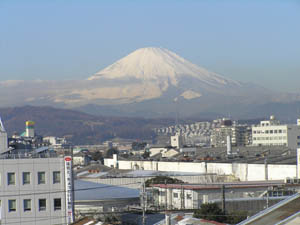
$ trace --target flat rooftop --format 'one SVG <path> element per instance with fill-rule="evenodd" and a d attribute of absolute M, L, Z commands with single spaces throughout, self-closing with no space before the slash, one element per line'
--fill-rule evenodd
<path fill-rule="evenodd" d="M 203 184 L 155 184 L 151 186 L 155 187 L 164 188 L 176 189 L 180 189 L 182 188 L 188 190 L 204 190 L 221 189 L 223 185 L 227 188 L 234 189 L 257 188 L 266 188 L 266 189 L 271 186 L 281 186 L 285 185 L 287 187 L 299 187 L 300 185 L 300 184 L 285 184 L 283 180 L 280 180 L 276 181 L 256 181 L 236 182 L 217 183 Z"/>
<path fill-rule="evenodd" d="M 149 160 L 161 161 L 190 162 L 203 162 L 226 163 L 247 163 L 264 164 L 265 162 L 269 164 L 275 164 L 296 165 L 297 161 L 296 150 L 290 149 L 285 146 L 251 146 L 247 147 L 244 146 L 232 147 L 232 155 L 227 155 L 227 147 L 211 148 L 203 148 L 197 147 L 194 155 L 185 154 L 181 153 L 175 157 L 169 158 L 154 158 Z M 131 158 L 127 160 L 132 160 Z"/>

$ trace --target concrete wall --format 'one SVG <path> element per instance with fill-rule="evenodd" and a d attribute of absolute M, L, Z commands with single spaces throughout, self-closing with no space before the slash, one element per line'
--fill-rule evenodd
<path fill-rule="evenodd" d="M 131 178 L 107 178 L 103 179 L 99 178 L 79 178 L 82 180 L 111 185 L 123 186 L 123 187 L 139 189 L 144 181 L 155 177 L 133 177 Z M 217 177 L 216 175 L 211 174 L 211 175 L 190 176 L 172 176 L 170 177 L 175 178 L 187 183 L 197 183 L 220 182 L 224 181 L 227 177 Z"/>
<path fill-rule="evenodd" d="M 215 173 L 219 175 L 233 175 L 238 178 L 242 181 L 248 181 L 265 180 L 266 176 L 270 180 L 281 180 L 287 177 L 296 177 L 296 165 L 291 165 L 269 164 L 266 169 L 264 164 L 258 164 L 236 163 L 207 163 L 203 162 L 199 163 L 187 162 L 178 162 L 144 161 L 118 161 L 119 169 L 138 169 L 160 171 L 188 172 L 207 173 Z M 113 159 L 105 159 L 104 162 L 105 165 L 111 167 L 113 166 Z"/>

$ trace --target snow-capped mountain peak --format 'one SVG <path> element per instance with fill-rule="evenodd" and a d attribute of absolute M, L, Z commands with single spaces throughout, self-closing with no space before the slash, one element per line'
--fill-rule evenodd
<path fill-rule="evenodd" d="M 117 79 L 132 78 L 144 80 L 169 80 L 172 85 L 177 86 L 179 80 L 185 77 L 192 77 L 212 86 L 216 86 L 229 84 L 240 85 L 238 82 L 228 79 L 207 70 L 194 64 L 172 52 L 164 48 L 150 47 L 145 48 L 141 48 L 133 52 L 92 76 L 87 80 L 92 80 L 104 78 L 105 79 Z"/>

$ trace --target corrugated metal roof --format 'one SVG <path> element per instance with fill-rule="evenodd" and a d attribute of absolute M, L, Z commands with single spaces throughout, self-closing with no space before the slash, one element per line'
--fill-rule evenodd
<path fill-rule="evenodd" d="M 80 180 L 75 180 L 74 186 L 75 190 L 75 201 L 101 200 L 121 199 L 132 198 L 138 198 L 139 196 L 139 190 L 135 189 L 120 187 L 118 186 L 108 185 L 86 181 Z"/>

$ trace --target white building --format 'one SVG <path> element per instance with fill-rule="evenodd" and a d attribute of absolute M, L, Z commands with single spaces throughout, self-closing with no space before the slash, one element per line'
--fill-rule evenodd
<path fill-rule="evenodd" d="M 274 183 L 266 182 L 236 182 L 232 183 L 222 183 L 190 184 L 154 184 L 151 190 L 154 189 L 154 199 L 155 204 L 161 208 L 166 208 L 170 210 L 175 209 L 196 209 L 200 208 L 202 204 L 206 203 L 217 202 L 221 202 L 223 197 L 222 194 L 222 185 L 223 187 L 227 202 L 228 201 L 236 199 L 237 200 L 252 200 L 248 197 L 252 196 L 253 200 L 256 198 L 261 198 L 266 195 L 266 190 L 272 187 L 275 191 L 270 191 L 269 196 L 276 197 L 280 196 L 284 198 L 295 193 L 295 188 L 298 192 L 300 185 L 299 184 L 287 185 L 286 189 L 278 190 L 277 186 L 284 186 L 284 184 L 280 182 L 272 182 Z"/>
<path fill-rule="evenodd" d="M 7 132 L 6 132 L 3 124 L 1 118 L 0 119 L 0 154 L 6 151 L 8 147 L 8 145 Z"/>
<path fill-rule="evenodd" d="M 171 136 L 171 146 L 179 149 L 180 148 L 183 146 L 183 137 L 180 135 L 173 135 L 175 136 Z"/>
<path fill-rule="evenodd" d="M 83 153 L 79 152 L 81 153 L 74 154 L 73 157 L 73 165 L 76 166 L 84 166 L 88 165 L 91 160 L 91 159 L 87 154 Z"/>
<path fill-rule="evenodd" d="M 297 149 L 298 146 L 300 146 L 300 123 L 296 124 L 282 124 L 277 120 L 276 120 L 274 116 L 270 116 L 270 120 L 265 121 L 261 121 L 259 125 L 256 125 L 252 127 L 252 145 L 257 146 L 262 146 L 279 145 L 286 146 L 292 149 Z"/>
<path fill-rule="evenodd" d="M 41 159 L 37 152 L 34 157 L 28 157 L 28 155 L 20 155 L 19 153 L 17 158 L 10 155 L 2 155 L 0 160 L 1 164 L 0 169 L 0 216 L 0 224 L 32 225 L 33 224 L 70 224 L 70 218 L 73 214 L 72 205 L 73 207 L 73 201 L 70 205 L 71 193 L 68 186 L 72 179 L 67 181 L 71 167 L 66 166 L 67 161 L 71 164 L 71 158 L 60 158 L 54 155 L 45 158 L 45 153 Z"/>
<path fill-rule="evenodd" d="M 66 138 L 62 138 L 51 136 L 47 136 L 49 137 L 44 137 L 43 140 L 44 142 L 48 142 L 52 147 L 57 148 L 62 148 L 68 145 Z"/>

